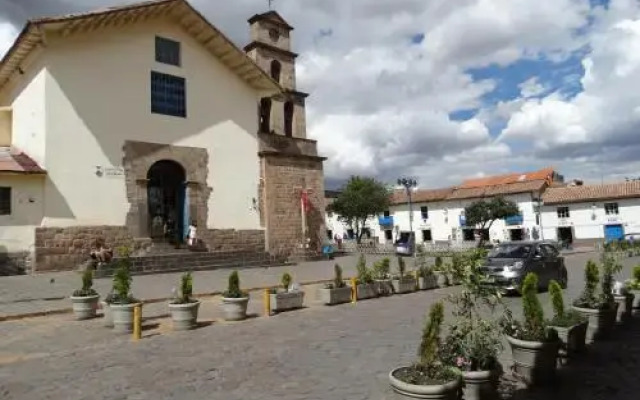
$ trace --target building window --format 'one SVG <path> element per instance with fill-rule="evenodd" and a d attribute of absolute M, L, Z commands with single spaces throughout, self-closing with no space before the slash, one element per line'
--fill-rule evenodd
<path fill-rule="evenodd" d="M 180 43 L 176 41 L 161 37 L 156 36 L 155 41 L 155 58 L 156 62 L 177 66 L 181 66 L 180 47 Z"/>
<path fill-rule="evenodd" d="M 270 98 L 265 98 L 260 99 L 260 107 L 259 105 L 260 113 L 260 118 L 259 122 L 260 126 L 260 131 L 264 133 L 270 133 L 270 121 L 271 109 L 272 103 Z"/>
<path fill-rule="evenodd" d="M 186 117 L 186 96 L 185 79 L 181 77 L 151 71 L 151 112 L 153 113 L 181 117 Z"/>
<path fill-rule="evenodd" d="M 558 218 L 569 218 L 570 214 L 569 211 L 569 207 L 558 207 L 557 210 L 557 214 Z"/>
<path fill-rule="evenodd" d="M 388 211 L 385 211 L 384 210 L 383 215 L 386 219 L 386 217 L 390 217 L 390 211 L 386 210 Z"/>
<path fill-rule="evenodd" d="M 431 242 L 432 240 L 432 235 L 431 230 L 422 230 L 422 241 L 425 242 Z"/>
<path fill-rule="evenodd" d="M 326 231 L 327 235 L 327 238 L 330 240 L 334 239 L 333 238 L 333 232 L 332 230 L 328 230 Z"/>
<path fill-rule="evenodd" d="M 384 231 L 385 239 L 386 241 L 390 241 L 393 240 L 393 231 L 391 230 L 386 230 Z"/>
<path fill-rule="evenodd" d="M 428 219 L 428 207 L 426 206 L 421 206 L 420 209 L 421 214 L 421 218 L 424 220 Z"/>
<path fill-rule="evenodd" d="M 277 60 L 272 60 L 270 66 L 270 74 L 272 78 L 273 79 L 277 82 L 280 83 L 281 71 L 281 63 Z"/>
<path fill-rule="evenodd" d="M 618 203 L 605 203 L 604 206 L 606 215 L 617 215 L 619 214 Z"/>
<path fill-rule="evenodd" d="M 293 137 L 293 120 L 294 106 L 291 101 L 287 101 L 284 105 L 284 122 L 285 126 L 284 128 L 285 132 L 285 136 L 289 137 Z"/>
<path fill-rule="evenodd" d="M 9 187 L 0 187 L 0 215 L 10 215 L 11 213 L 11 188 Z"/>

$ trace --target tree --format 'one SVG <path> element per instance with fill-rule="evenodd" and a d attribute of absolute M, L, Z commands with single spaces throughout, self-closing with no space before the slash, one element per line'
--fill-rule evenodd
<path fill-rule="evenodd" d="M 501 219 L 521 213 L 515 202 L 499 197 L 495 197 L 489 200 L 480 200 L 473 203 L 465 208 L 466 225 L 475 227 L 479 226 L 482 232 L 490 229 L 495 220 Z M 482 233 L 477 247 L 481 247 L 484 243 L 485 238 Z"/>
<path fill-rule="evenodd" d="M 385 185 L 371 178 L 356 176 L 352 176 L 343 188 L 338 196 L 328 208 L 328 210 L 337 214 L 339 219 L 347 224 L 353 229 L 356 236 L 357 243 L 360 243 L 364 230 L 367 219 L 382 213 L 389 208 L 390 202 L 390 192 Z"/>

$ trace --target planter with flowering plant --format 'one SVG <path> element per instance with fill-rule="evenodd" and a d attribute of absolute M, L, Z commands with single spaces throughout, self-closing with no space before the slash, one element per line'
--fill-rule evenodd
<path fill-rule="evenodd" d="M 364 254 L 361 254 L 359 258 L 358 262 L 356 266 L 357 272 L 357 300 L 373 298 L 378 296 L 378 285 L 374 282 L 373 275 L 371 269 L 366 266 L 366 260 Z"/>
<path fill-rule="evenodd" d="M 345 283 L 342 276 L 342 269 L 339 264 L 334 264 L 334 278 L 332 283 L 325 284 L 325 286 L 318 291 L 319 297 L 323 304 L 332 305 L 351 302 L 352 288 Z"/>
<path fill-rule="evenodd" d="M 416 290 L 416 279 L 412 276 L 406 274 L 406 265 L 404 260 L 402 257 L 398 257 L 398 272 L 392 279 L 393 292 L 399 294 L 413 292 Z"/>
<path fill-rule="evenodd" d="M 84 320 L 96 317 L 99 298 L 99 294 L 92 288 L 93 284 L 93 269 L 87 268 L 82 275 L 82 288 L 74 291 L 70 298 L 72 303 L 74 313 L 77 320 Z"/>
<path fill-rule="evenodd" d="M 632 278 L 627 280 L 625 283 L 625 286 L 628 292 L 634 295 L 634 299 L 632 303 L 632 315 L 635 316 L 640 315 L 640 265 L 633 267 L 632 274 Z"/>
<path fill-rule="evenodd" d="M 454 365 L 462 372 L 464 397 L 467 400 L 491 400 L 499 398 L 497 387 L 503 369 L 498 359 L 502 349 L 502 332 L 499 318 L 493 318 L 496 307 L 503 306 L 499 290 L 494 286 L 485 284 L 485 276 L 478 271 L 477 266 L 481 260 L 480 254 L 474 251 L 465 256 L 463 266 L 457 272 L 455 278 L 462 286 L 462 290 L 457 294 L 453 294 L 448 297 L 448 301 L 454 306 L 453 313 L 455 317 L 455 322 L 449 326 L 449 333 L 442 345 L 442 356 L 445 363 Z"/>
<path fill-rule="evenodd" d="M 378 291 L 378 295 L 383 296 L 387 296 L 393 294 L 393 289 L 392 280 L 390 274 L 390 259 L 386 257 L 374 263 L 372 272 L 374 281 L 377 286 Z"/>
<path fill-rule="evenodd" d="M 179 295 L 172 300 L 169 304 L 169 308 L 174 330 L 189 330 L 195 328 L 197 325 L 197 319 L 200 302 L 192 297 L 193 293 L 193 279 L 192 275 L 189 271 L 181 276 L 180 289 Z"/>
<path fill-rule="evenodd" d="M 588 320 L 587 339 L 587 343 L 591 343 L 596 340 L 607 338 L 615 325 L 616 315 L 618 306 L 614 299 L 613 292 L 613 274 L 620 268 L 611 254 L 605 252 L 603 256 L 602 269 L 603 273 L 602 280 L 600 280 L 600 273 L 597 264 L 591 260 L 588 261 L 585 268 L 585 286 L 581 294 L 573 303 L 573 309 L 579 313 Z M 599 281 L 601 284 L 601 292 L 597 294 L 597 288 Z"/>
<path fill-rule="evenodd" d="M 530 385 L 538 385 L 550 383 L 555 379 L 558 353 L 560 343 L 555 331 L 547 327 L 542 307 L 537 297 L 538 277 L 533 273 L 528 273 L 525 278 L 522 287 L 522 297 L 524 321 L 514 320 L 510 311 L 506 308 L 503 323 L 504 330 L 511 348 L 514 364 L 513 371 L 514 375 Z"/>
<path fill-rule="evenodd" d="M 574 310 L 565 310 L 561 285 L 557 281 L 552 280 L 549 285 L 548 289 L 551 299 L 554 312 L 553 318 L 548 322 L 549 328 L 555 331 L 561 343 L 560 354 L 563 358 L 569 358 L 573 355 L 584 351 L 586 347 L 586 337 L 588 325 L 588 321 L 585 317 Z"/>
<path fill-rule="evenodd" d="M 442 302 L 437 302 L 431 306 L 426 324 L 422 333 L 422 340 L 418 351 L 419 361 L 413 365 L 396 368 L 390 372 L 389 378 L 392 389 L 396 392 L 407 397 L 423 399 L 457 400 L 461 384 L 461 380 L 457 369 L 443 360 L 440 336 L 441 328 L 444 318 L 444 307 Z"/>
<path fill-rule="evenodd" d="M 274 288 L 271 290 L 270 299 L 271 310 L 277 312 L 286 311 L 301 308 L 303 307 L 304 297 L 304 291 L 292 287 L 292 278 L 290 274 L 285 272 L 282 276 L 281 281 L 281 289 Z"/>
<path fill-rule="evenodd" d="M 223 318 L 227 321 L 237 321 L 246 319 L 249 296 L 247 292 L 241 290 L 240 285 L 239 275 L 237 271 L 233 271 L 229 276 L 227 289 L 223 294 L 221 306 L 223 313 Z"/>

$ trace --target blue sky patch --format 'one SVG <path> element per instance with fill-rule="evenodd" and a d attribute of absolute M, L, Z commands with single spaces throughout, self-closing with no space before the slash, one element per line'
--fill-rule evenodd
<path fill-rule="evenodd" d="M 417 45 L 415 44 L 420 44 L 424 41 L 425 35 L 424 33 L 417 33 L 413 35 L 412 35 L 410 39 L 411 44 Z"/>

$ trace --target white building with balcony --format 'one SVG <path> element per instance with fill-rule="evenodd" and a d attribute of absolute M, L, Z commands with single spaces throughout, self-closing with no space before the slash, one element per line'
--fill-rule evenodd
<path fill-rule="evenodd" d="M 571 243 L 591 243 L 604 240 L 609 241 L 621 239 L 630 234 L 640 239 L 640 181 L 636 181 L 598 185 L 551 187 L 546 190 L 543 195 L 542 219 L 544 239 L 564 241 Z"/>

